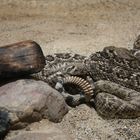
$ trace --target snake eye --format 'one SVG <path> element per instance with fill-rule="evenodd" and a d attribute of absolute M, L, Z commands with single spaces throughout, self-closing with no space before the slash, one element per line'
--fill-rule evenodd
<path fill-rule="evenodd" d="M 73 71 L 75 68 L 75 66 L 71 66 L 67 68 L 67 72 L 69 72 L 69 73 Z"/>

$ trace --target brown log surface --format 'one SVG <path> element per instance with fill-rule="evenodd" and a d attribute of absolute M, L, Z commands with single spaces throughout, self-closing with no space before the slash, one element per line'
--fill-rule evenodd
<path fill-rule="evenodd" d="M 45 63 L 45 58 L 42 51 L 40 46 L 35 42 L 30 40 L 26 40 L 28 41 L 19 42 L 17 43 L 4 46 L 1 46 L 0 49 L 0 77 L 15 77 L 21 75 L 25 75 L 34 73 L 38 72 L 44 67 Z"/>

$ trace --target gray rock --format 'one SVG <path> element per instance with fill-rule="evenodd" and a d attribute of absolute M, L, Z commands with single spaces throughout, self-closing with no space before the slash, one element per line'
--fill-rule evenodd
<path fill-rule="evenodd" d="M 26 127 L 28 124 L 37 121 L 41 120 L 44 116 L 51 120 L 55 122 L 59 122 L 68 111 L 68 108 L 62 96 L 57 91 L 53 89 L 47 84 L 41 81 L 29 80 L 30 79 L 25 79 L 23 80 L 18 80 L 14 82 L 9 83 L 0 87 L 0 108 L 5 108 L 3 109 L 8 110 L 8 114 L 11 121 L 12 128 L 10 129 L 18 129 Z"/>
<path fill-rule="evenodd" d="M 6 110 L 1 109 L 0 112 L 0 139 L 4 138 L 4 137 L 8 131 L 8 130 L 10 126 L 9 122 L 10 120 L 9 119 L 8 112 L 4 111 Z"/>

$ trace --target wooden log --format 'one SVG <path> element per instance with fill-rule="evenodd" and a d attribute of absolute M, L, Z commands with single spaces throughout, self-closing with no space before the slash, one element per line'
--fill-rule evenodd
<path fill-rule="evenodd" d="M 0 77 L 15 77 L 30 74 L 38 72 L 45 66 L 45 58 L 42 51 L 40 47 L 36 42 L 29 40 L 21 42 L 4 46 L 1 46 L 0 49 Z"/>

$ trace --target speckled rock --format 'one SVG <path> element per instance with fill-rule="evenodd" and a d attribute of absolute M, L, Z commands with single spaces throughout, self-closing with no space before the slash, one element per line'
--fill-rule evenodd
<path fill-rule="evenodd" d="M 68 108 L 62 96 L 57 91 L 53 89 L 47 84 L 41 81 L 29 80 L 30 79 L 25 79 L 23 80 L 18 80 L 14 82 L 9 83 L 0 87 L 0 108 L 2 108 L 8 111 L 8 114 L 11 121 L 10 120 L 11 125 L 11 129 L 18 129 L 26 127 L 28 124 L 37 121 L 41 120 L 44 116 L 51 120 L 55 122 L 59 122 L 68 111 Z"/>

